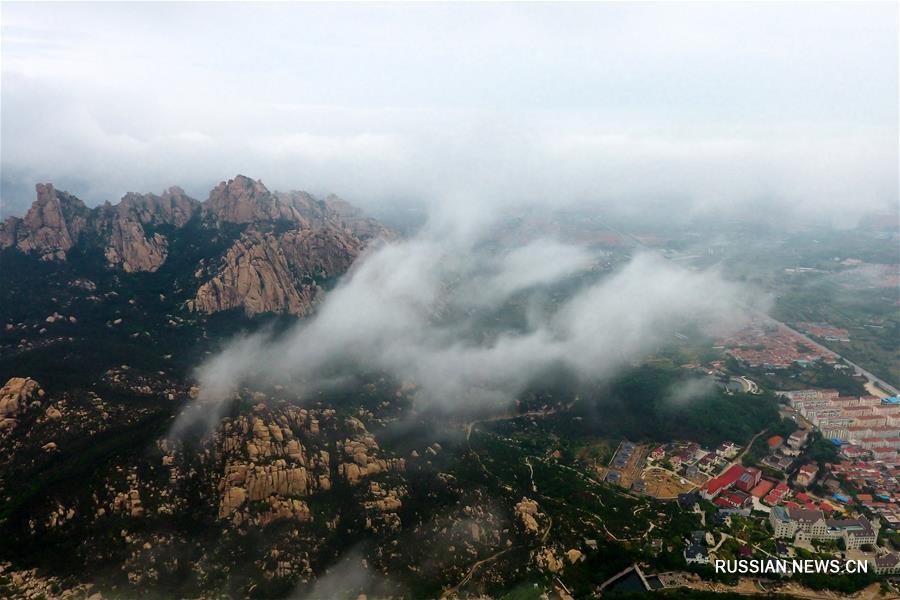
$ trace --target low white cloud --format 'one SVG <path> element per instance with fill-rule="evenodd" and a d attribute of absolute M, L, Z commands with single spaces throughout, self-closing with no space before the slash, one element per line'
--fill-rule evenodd
<path fill-rule="evenodd" d="M 714 380 L 710 378 L 695 378 L 685 380 L 673 385 L 668 391 L 664 399 L 667 402 L 675 406 L 683 406 L 696 400 L 700 400 L 713 394 L 716 390 L 716 384 Z"/>
<path fill-rule="evenodd" d="M 359 547 L 354 547 L 341 556 L 339 560 L 325 569 L 323 573 L 311 584 L 299 587 L 288 597 L 293 600 L 352 599 L 367 595 L 377 598 L 386 597 L 394 597 L 404 591 L 402 587 L 377 571 L 371 564 L 371 559 L 367 559 Z"/>
<path fill-rule="evenodd" d="M 671 340 L 673 332 L 690 323 L 717 333 L 739 325 L 748 305 L 761 306 L 761 300 L 744 287 L 724 281 L 716 271 L 693 271 L 681 268 L 655 254 L 639 254 L 613 274 L 597 278 L 590 274 L 591 255 L 583 249 L 545 238 L 511 250 L 484 244 L 493 235 L 489 227 L 434 227 L 433 223 L 413 238 L 382 246 L 361 257 L 337 288 L 330 292 L 314 316 L 275 338 L 267 333 L 239 339 L 197 369 L 202 402 L 211 407 L 230 400 L 241 386 L 287 385 L 302 396 L 322 385 L 322 378 L 345 372 L 380 370 L 418 386 L 417 399 L 421 406 L 451 411 L 504 406 L 541 373 L 564 366 L 585 380 L 601 380 Z M 554 303 L 541 294 L 566 278 L 586 278 L 570 297 Z M 523 308 L 524 316 L 513 323 L 497 318 Z M 539 310 L 528 310 L 530 302 L 541 304 Z"/>

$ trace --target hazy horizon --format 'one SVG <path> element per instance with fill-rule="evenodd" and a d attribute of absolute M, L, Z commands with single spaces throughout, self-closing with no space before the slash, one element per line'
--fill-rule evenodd
<path fill-rule="evenodd" d="M 201 200 L 216 183 L 240 173 L 263 180 L 271 189 L 335 193 L 369 210 L 394 203 L 483 205 L 599 203 L 614 209 L 647 206 L 664 213 L 766 215 L 779 220 L 811 217 L 849 224 L 866 212 L 893 210 L 898 202 L 897 5 L 892 3 L 702 4 L 401 5 L 57 4 L 3 4 L 2 41 L 2 215 L 22 215 L 34 198 L 34 183 L 49 181 L 94 205 L 119 199 L 126 191 L 155 192 L 177 184 Z"/>

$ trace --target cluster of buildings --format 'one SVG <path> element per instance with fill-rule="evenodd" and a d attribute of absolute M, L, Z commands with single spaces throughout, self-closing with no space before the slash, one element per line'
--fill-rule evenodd
<path fill-rule="evenodd" d="M 821 431 L 823 436 L 849 447 L 843 450 L 851 457 L 869 455 L 874 460 L 896 465 L 900 448 L 900 403 L 893 398 L 879 398 L 875 396 L 843 397 L 835 390 L 808 390 L 781 392 L 793 408 Z"/>
<path fill-rule="evenodd" d="M 740 447 L 727 441 L 720 444 L 716 449 L 711 451 L 694 442 L 677 442 L 664 446 L 657 447 L 648 454 L 648 464 L 661 464 L 667 461 L 672 469 L 690 479 L 694 478 L 701 474 L 708 474 L 721 468 L 738 454 Z"/>
<path fill-rule="evenodd" d="M 726 353 L 752 368 L 783 369 L 796 364 L 804 366 L 819 360 L 835 363 L 836 357 L 833 353 L 809 347 L 802 337 L 782 326 L 768 323 L 756 322 L 728 338 L 720 341 L 720 346 L 727 347 Z"/>
<path fill-rule="evenodd" d="M 849 330 L 837 327 L 824 323 L 812 323 L 804 322 L 797 324 L 797 328 L 807 334 L 822 338 L 828 341 L 850 342 Z"/>
<path fill-rule="evenodd" d="M 827 502 L 816 500 L 803 490 L 813 483 L 819 475 L 819 467 L 814 463 L 808 463 L 801 466 L 794 475 L 793 486 L 787 483 L 762 477 L 761 469 L 733 464 L 719 475 L 710 479 L 700 489 L 700 496 L 713 502 L 721 511 L 748 514 L 751 509 L 766 511 L 768 507 L 783 506 L 794 509 L 818 510 L 831 514 L 836 508 Z M 808 431 L 798 430 L 785 439 L 780 436 L 773 436 L 766 441 L 770 452 L 761 462 L 784 471 L 794 463 L 808 441 Z"/>
<path fill-rule="evenodd" d="M 611 466 L 617 469 L 622 469 L 626 468 L 627 464 L 635 450 L 636 446 L 634 443 L 627 441 L 623 441 L 620 445 L 611 462 Z"/>
<path fill-rule="evenodd" d="M 610 461 L 609 470 L 606 476 L 607 481 L 614 484 L 619 484 L 622 480 L 622 474 L 627 468 L 636 450 L 637 446 L 633 443 L 625 440 L 620 445 Z"/>
<path fill-rule="evenodd" d="M 897 455 L 900 450 L 900 400 L 893 397 L 880 398 L 875 396 L 843 397 L 835 390 L 807 390 L 781 392 L 792 408 L 840 447 L 842 462 L 825 465 L 825 473 L 818 473 L 814 465 L 804 466 L 797 472 L 795 482 L 799 485 L 808 485 L 818 477 L 837 503 L 852 504 L 873 518 L 835 519 L 824 504 L 816 510 L 808 504 L 798 506 L 789 502 L 772 509 L 769 516 L 777 537 L 799 540 L 842 540 L 847 549 L 857 549 L 866 544 L 875 545 L 882 521 L 895 531 L 900 527 L 900 462 Z M 900 555 L 880 550 L 873 562 L 877 574 L 900 574 Z"/>
<path fill-rule="evenodd" d="M 787 538 L 795 542 L 814 541 L 842 541 L 846 550 L 855 550 L 868 546 L 876 546 L 881 525 L 878 516 L 871 520 L 861 517 L 849 519 L 833 519 L 823 511 L 798 508 L 776 507 L 770 513 L 769 518 L 776 538 Z M 900 555 L 892 552 L 885 552 L 881 549 L 873 559 L 869 559 L 876 574 L 900 575 Z"/>
<path fill-rule="evenodd" d="M 808 441 L 809 432 L 805 430 L 801 429 L 794 432 L 786 439 L 778 435 L 774 435 L 767 439 L 767 443 L 769 454 L 761 460 L 763 464 L 773 469 L 786 473 L 794 464 L 797 458 L 802 452 L 803 448 L 807 445 Z M 810 481 L 800 484 L 805 487 L 811 482 L 811 478 Z M 813 479 L 815 474 L 811 473 Z"/>
<path fill-rule="evenodd" d="M 830 476 L 829 480 L 843 480 L 848 488 L 854 490 L 856 503 L 881 518 L 895 530 L 900 530 L 900 466 L 861 460 L 845 460 L 835 464 L 829 464 L 827 468 Z"/>
<path fill-rule="evenodd" d="M 713 516 L 713 523 L 725 523 L 733 514 L 751 515 L 752 510 L 766 512 L 777 539 L 799 543 L 811 541 L 836 541 L 849 551 L 863 550 L 877 574 L 900 575 L 900 556 L 888 546 L 878 546 L 878 537 L 883 525 L 889 532 L 900 530 L 900 397 L 843 397 L 835 390 L 809 390 L 780 392 L 790 406 L 786 411 L 804 417 L 813 428 L 798 429 L 788 436 L 773 435 L 767 440 L 768 452 L 758 465 L 779 471 L 786 476 L 780 481 L 764 477 L 760 469 L 728 463 L 737 454 L 711 453 L 708 458 L 697 445 L 683 444 L 672 453 L 662 446 L 651 453 L 651 459 L 667 461 L 684 469 L 690 464 L 698 472 L 701 462 L 709 475 L 722 470 L 694 492 L 677 496 L 681 506 L 690 507 L 698 497 L 710 501 L 720 509 Z M 751 366 L 778 368 L 823 357 L 803 354 L 802 339 L 777 327 L 761 330 L 758 326 L 738 334 L 738 344 L 728 352 Z M 843 459 L 840 463 L 819 465 L 814 462 L 800 462 L 815 427 L 837 447 Z M 710 552 L 701 538 L 687 540 L 683 554 L 687 564 L 708 564 Z M 842 339 L 844 332 L 819 324 L 804 324 L 805 330 L 818 337 Z M 791 550 L 782 542 L 776 545 L 778 556 Z"/>
<path fill-rule="evenodd" d="M 818 503 L 804 492 L 795 492 L 788 484 L 763 478 L 760 470 L 753 467 L 743 467 L 739 465 L 732 465 L 721 474 L 711 479 L 700 488 L 700 496 L 727 512 L 736 512 L 746 514 L 753 508 L 765 510 L 761 505 L 776 506 L 783 504 L 788 507 L 814 509 L 830 512 L 835 508 L 826 502 Z"/>
<path fill-rule="evenodd" d="M 721 508 L 748 508 L 751 504 L 751 497 L 749 492 L 759 481 L 762 473 L 757 469 L 747 468 L 734 464 L 719 475 L 706 482 L 700 489 L 700 494 L 704 499 L 712 501 Z M 739 504 L 735 507 L 731 505 Z"/>

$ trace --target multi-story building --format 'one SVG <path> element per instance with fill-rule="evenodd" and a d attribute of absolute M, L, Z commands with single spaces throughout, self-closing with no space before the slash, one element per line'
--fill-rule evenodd
<path fill-rule="evenodd" d="M 835 390 L 800 390 L 781 393 L 789 399 L 790 405 L 820 430 L 824 437 L 857 443 L 864 438 L 873 438 L 878 437 L 900 439 L 900 403 L 887 403 L 882 399 L 870 395 L 859 397 L 840 397 Z M 876 444 L 881 448 L 892 444 Z"/>
<path fill-rule="evenodd" d="M 801 466 L 797 473 L 795 480 L 798 485 L 805 487 L 809 486 L 814 481 L 819 468 L 815 464 L 811 463 Z"/>
<path fill-rule="evenodd" d="M 875 544 L 880 526 L 878 521 L 870 521 L 861 517 L 854 519 L 827 519 L 824 512 L 820 510 L 798 509 L 793 509 L 776 506 L 770 512 L 770 521 L 773 527 L 776 538 L 790 538 L 796 541 L 803 540 L 834 540 L 843 539 L 846 549 L 857 549 L 866 544 Z"/>
<path fill-rule="evenodd" d="M 800 450 L 806 445 L 808 438 L 808 431 L 803 429 L 798 429 L 789 436 L 787 442 L 788 446 L 796 450 Z"/>
<path fill-rule="evenodd" d="M 878 574 L 900 574 L 900 555 L 893 553 L 889 553 L 876 557 L 874 561 L 875 567 L 875 572 Z"/>

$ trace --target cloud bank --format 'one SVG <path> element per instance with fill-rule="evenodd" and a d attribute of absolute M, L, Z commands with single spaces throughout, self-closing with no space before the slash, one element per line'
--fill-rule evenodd
<path fill-rule="evenodd" d="M 850 223 L 866 210 L 896 209 L 898 200 L 897 5 L 890 3 L 777 4 L 715 4 L 427 5 L 138 5 L 48 6 L 26 3 L 5 5 L 2 29 L 2 214 L 21 213 L 32 202 L 35 181 L 51 181 L 93 203 L 116 199 L 128 191 L 158 191 L 176 183 L 201 198 L 225 173 L 252 173 L 274 188 L 289 189 L 301 183 L 315 194 L 334 191 L 367 208 L 398 201 L 440 202 L 448 196 L 490 198 L 490 202 L 560 204 L 586 201 L 642 215 L 650 207 L 667 215 L 720 215 L 774 220 L 821 218 Z"/>

